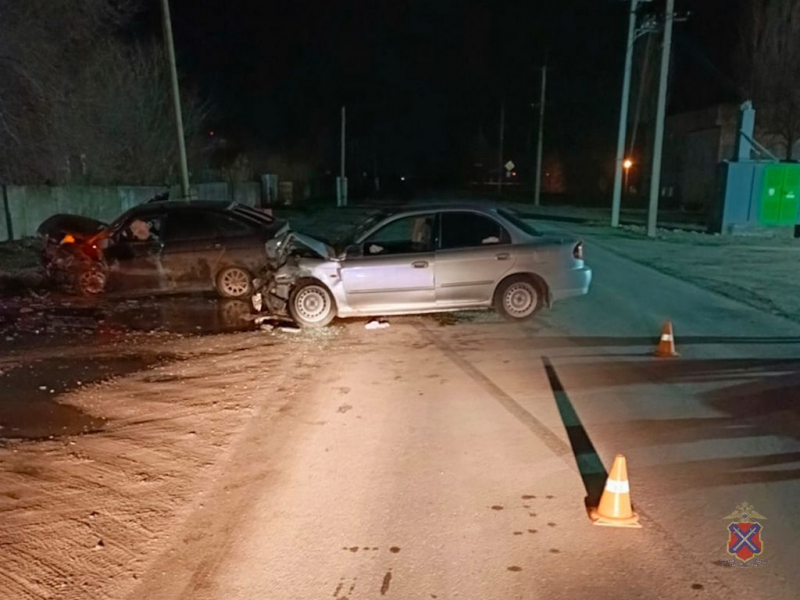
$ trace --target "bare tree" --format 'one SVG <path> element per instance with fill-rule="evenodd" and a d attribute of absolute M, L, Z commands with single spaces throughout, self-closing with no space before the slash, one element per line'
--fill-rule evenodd
<path fill-rule="evenodd" d="M 0 181 L 27 182 L 69 182 L 77 179 L 100 183 L 165 183 L 173 179 L 172 172 L 177 153 L 169 94 L 169 82 L 163 50 L 158 44 L 130 46 L 122 42 L 118 34 L 140 7 L 143 0 L 0 0 Z M 205 112 L 188 89 L 184 94 L 188 136 L 201 125 Z"/>
<path fill-rule="evenodd" d="M 105 183 L 166 183 L 175 179 L 173 171 L 178 152 L 171 103 L 168 64 L 163 49 L 156 45 L 124 47 L 109 41 L 96 46 L 92 57 L 81 72 L 70 101 L 59 107 L 63 113 L 56 120 L 59 133 L 55 137 L 63 142 L 62 154 L 85 156 L 88 180 Z M 188 138 L 198 132 L 208 111 L 188 89 L 183 96 L 184 127 Z"/>
<path fill-rule="evenodd" d="M 738 58 L 741 85 L 753 100 L 758 113 L 758 125 L 764 137 L 775 141 L 787 160 L 795 159 L 795 148 L 800 137 L 800 87 L 797 83 L 800 78 L 800 0 L 750 0 L 742 3 L 742 9 Z"/>

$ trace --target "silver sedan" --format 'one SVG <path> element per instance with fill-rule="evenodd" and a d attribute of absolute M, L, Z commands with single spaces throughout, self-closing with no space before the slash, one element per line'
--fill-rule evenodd
<path fill-rule="evenodd" d="M 509 320 L 526 320 L 543 307 L 565 298 L 587 294 L 593 273 L 584 263 L 582 242 L 570 237 L 542 234 L 512 211 L 504 208 L 449 205 L 445 207 L 421 207 L 373 217 L 359 227 L 340 253 L 321 241 L 290 231 L 270 242 L 267 249 L 273 268 L 258 284 L 253 300 L 255 308 L 275 314 L 289 314 L 300 326 L 317 327 L 328 325 L 335 317 L 380 316 L 451 311 L 492 307 Z"/>

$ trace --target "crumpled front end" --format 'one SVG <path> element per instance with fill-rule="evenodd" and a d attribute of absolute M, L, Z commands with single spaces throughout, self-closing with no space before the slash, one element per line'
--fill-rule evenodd
<path fill-rule="evenodd" d="M 293 289 L 299 281 L 306 279 L 315 279 L 320 281 L 330 289 L 338 280 L 339 262 L 333 249 L 325 243 L 310 237 L 287 230 L 283 235 L 278 236 L 266 243 L 267 266 L 254 283 L 253 307 L 258 311 L 277 316 L 289 316 L 288 303 Z"/>
<path fill-rule="evenodd" d="M 57 285 L 82 293 L 96 294 L 102 292 L 105 288 L 108 272 L 108 268 L 105 262 L 102 249 L 108 237 L 107 229 L 94 235 L 83 237 L 79 234 L 66 233 L 62 236 L 54 237 L 50 235 L 43 236 L 42 263 L 46 276 Z"/>

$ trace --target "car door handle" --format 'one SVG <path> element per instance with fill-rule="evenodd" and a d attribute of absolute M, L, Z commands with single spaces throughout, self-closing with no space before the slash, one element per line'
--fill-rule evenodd
<path fill-rule="evenodd" d="M 506 260 L 510 258 L 510 254 L 506 252 L 504 252 L 496 255 L 496 259 L 499 260 Z"/>
<path fill-rule="evenodd" d="M 427 268 L 429 265 L 427 261 L 416 261 L 411 264 L 415 268 Z"/>

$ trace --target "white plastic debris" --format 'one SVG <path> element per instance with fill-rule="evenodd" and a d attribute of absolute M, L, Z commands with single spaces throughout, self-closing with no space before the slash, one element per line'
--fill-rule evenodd
<path fill-rule="evenodd" d="M 390 323 L 386 321 L 380 320 L 371 320 L 365 325 L 365 329 L 370 330 L 384 329 L 390 327 Z"/>
<path fill-rule="evenodd" d="M 284 332 L 293 333 L 300 333 L 302 329 L 290 327 L 280 327 L 280 331 Z"/>

